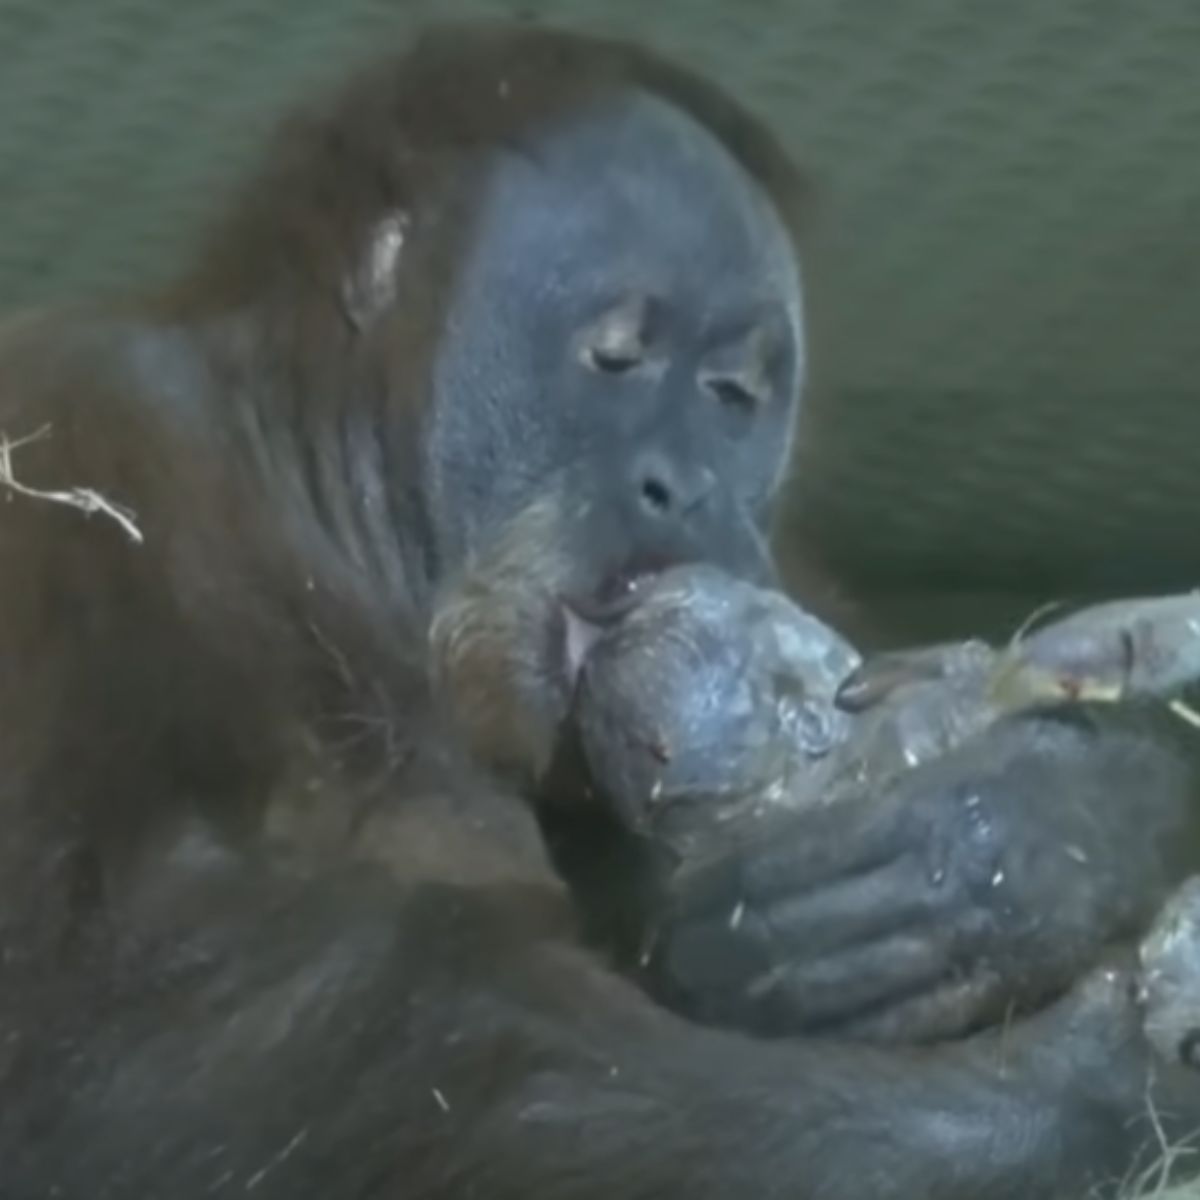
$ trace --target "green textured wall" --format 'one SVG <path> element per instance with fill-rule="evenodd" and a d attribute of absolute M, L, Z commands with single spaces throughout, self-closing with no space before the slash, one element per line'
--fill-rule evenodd
<path fill-rule="evenodd" d="M 428 4 L 353 0 L 0 0 L 0 304 L 26 302 L 122 284 L 169 265 L 203 211 L 212 187 L 249 154 L 265 123 L 306 82 L 410 20 L 434 13 L 511 12 L 641 36 L 715 73 L 769 115 L 828 190 L 814 275 L 821 388 L 814 401 L 813 454 L 800 466 L 800 526 L 840 550 L 840 565 L 888 590 L 962 586 L 1039 597 L 1077 586 L 1145 587 L 1189 584 L 1200 576 L 1199 523 L 1196 294 L 1200 270 L 1200 5 L 1193 0 L 1053 0 L 691 0 Z"/>

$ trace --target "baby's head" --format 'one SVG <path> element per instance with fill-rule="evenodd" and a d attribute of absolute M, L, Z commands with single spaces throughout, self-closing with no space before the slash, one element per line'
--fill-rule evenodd
<path fill-rule="evenodd" d="M 714 567 L 676 567 L 645 582 L 635 606 L 594 641 L 582 665 L 572 715 L 592 787 L 635 829 L 678 802 L 709 804 L 717 811 L 752 798 L 767 799 L 808 762 L 821 759 L 848 736 L 849 718 L 834 705 L 838 686 L 860 659 L 848 642 L 783 596 L 734 579 Z"/>

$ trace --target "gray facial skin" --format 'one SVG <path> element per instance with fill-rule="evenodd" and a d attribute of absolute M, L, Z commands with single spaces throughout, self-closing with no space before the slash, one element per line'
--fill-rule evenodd
<path fill-rule="evenodd" d="M 526 507 L 548 480 L 592 468 L 601 474 L 581 485 L 619 515 L 620 537 L 670 561 L 702 557 L 735 567 L 759 552 L 735 543 L 761 541 L 763 517 L 788 462 L 805 363 L 799 272 L 790 239 L 770 201 L 715 138 L 683 113 L 648 94 L 616 96 L 491 156 L 480 219 L 472 231 L 434 367 L 427 464 L 439 553 L 451 561 L 478 548 L 488 529 Z"/>

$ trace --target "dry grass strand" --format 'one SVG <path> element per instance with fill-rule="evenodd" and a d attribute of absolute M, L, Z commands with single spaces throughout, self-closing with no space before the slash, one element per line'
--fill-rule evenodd
<path fill-rule="evenodd" d="M 88 516 L 99 513 L 115 521 L 133 542 L 140 545 L 144 542 L 144 536 L 137 524 L 135 514 L 128 509 L 114 503 L 93 489 L 79 487 L 60 490 L 45 490 L 22 483 L 16 477 L 13 467 L 13 452 L 23 447 L 50 436 L 51 428 L 48 424 L 34 433 L 18 440 L 12 440 L 0 433 L 0 485 L 10 493 L 33 499 L 74 508 Z"/>

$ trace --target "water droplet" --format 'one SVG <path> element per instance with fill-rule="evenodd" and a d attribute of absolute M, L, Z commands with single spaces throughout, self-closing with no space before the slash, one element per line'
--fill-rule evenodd
<path fill-rule="evenodd" d="M 736 931 L 740 926 L 745 914 L 745 905 L 744 901 L 739 901 L 732 911 L 729 920 L 729 929 Z"/>
<path fill-rule="evenodd" d="M 999 887 L 1005 880 L 1005 872 L 1001 869 L 995 872 L 991 880 L 991 884 L 993 888 Z"/>
<path fill-rule="evenodd" d="M 939 886 L 944 883 L 946 876 L 946 868 L 938 866 L 932 870 L 929 877 L 930 883 L 935 886 Z"/>
<path fill-rule="evenodd" d="M 1087 864 L 1089 860 L 1085 851 L 1079 846 L 1073 844 L 1069 844 L 1064 847 L 1066 855 L 1079 864 Z"/>

